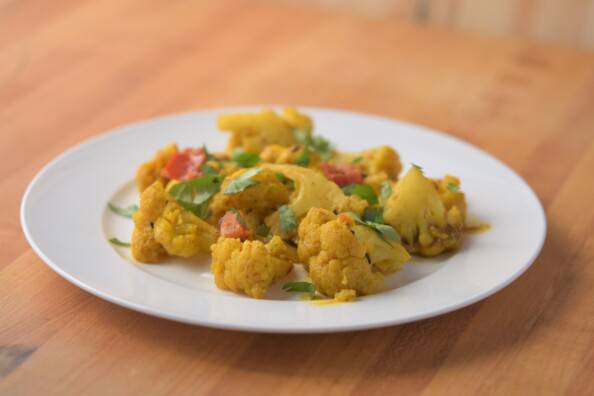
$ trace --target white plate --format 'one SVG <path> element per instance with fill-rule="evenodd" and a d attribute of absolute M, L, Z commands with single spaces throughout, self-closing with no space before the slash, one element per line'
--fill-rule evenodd
<path fill-rule="evenodd" d="M 22 201 L 21 219 L 25 234 L 34 251 L 55 271 L 69 281 L 93 294 L 120 305 L 152 315 L 189 323 L 227 329 L 287 333 L 327 332 L 374 328 L 405 323 L 442 314 L 472 304 L 500 290 L 521 275 L 537 257 L 544 241 L 546 222 L 542 207 L 530 187 L 513 171 L 486 153 L 461 141 L 422 127 L 378 117 L 335 110 L 304 108 L 315 120 L 317 132 L 327 137 L 342 150 L 353 151 L 386 143 L 396 148 L 405 164 L 420 164 L 427 175 L 436 177 L 448 173 L 459 176 L 468 199 L 470 216 L 492 224 L 492 229 L 487 233 L 469 236 L 461 252 L 432 259 L 414 258 L 401 273 L 387 277 L 385 293 L 360 298 L 357 303 L 320 306 L 302 301 L 281 291 L 278 284 L 269 293 L 267 300 L 256 300 L 219 290 L 214 286 L 207 256 L 199 264 L 175 260 L 157 265 L 144 265 L 131 262 L 127 248 L 115 248 L 106 241 L 113 236 L 128 242 L 132 228 L 132 221 L 116 216 L 106 209 L 106 202 L 124 206 L 138 201 L 132 180 L 136 167 L 168 142 L 178 142 L 181 147 L 206 145 L 213 150 L 223 150 L 228 135 L 216 132 L 215 120 L 218 113 L 258 108 L 227 108 L 158 118 L 124 127 L 76 146 L 51 162 L 32 181 Z"/>

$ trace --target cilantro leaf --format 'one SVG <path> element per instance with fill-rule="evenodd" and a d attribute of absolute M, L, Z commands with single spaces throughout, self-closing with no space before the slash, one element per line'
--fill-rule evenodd
<path fill-rule="evenodd" d="M 208 204 L 210 200 L 215 194 L 219 192 L 223 179 L 220 175 L 206 175 L 199 178 L 183 182 L 176 184 L 169 190 L 169 194 L 183 207 L 201 218 L 207 217 L 208 213 Z"/>
<path fill-rule="evenodd" d="M 297 228 L 297 220 L 294 212 L 291 208 L 286 205 L 284 205 L 279 208 L 279 212 L 280 228 L 283 235 L 289 235 L 293 233 Z"/>
<path fill-rule="evenodd" d="M 391 184 L 388 180 L 381 184 L 380 191 L 380 199 L 382 203 L 385 203 L 389 198 L 392 194 L 393 189 Z"/>
<path fill-rule="evenodd" d="M 306 142 L 303 146 L 303 152 L 294 160 L 295 164 L 303 167 L 307 167 L 310 163 L 310 146 L 308 142 Z"/>
<path fill-rule="evenodd" d="M 400 241 L 400 236 L 397 230 L 392 227 L 388 225 L 370 221 L 365 221 L 360 218 L 355 212 L 349 212 L 349 214 L 357 224 L 363 225 L 368 227 L 377 232 L 383 239 L 387 239 L 395 241 Z"/>
<path fill-rule="evenodd" d="M 352 164 L 356 164 L 360 163 L 363 159 L 363 157 L 361 156 L 359 156 L 355 158 L 351 161 Z"/>
<path fill-rule="evenodd" d="M 455 184 L 450 182 L 449 184 L 448 182 L 447 188 L 449 191 L 455 193 L 459 191 L 459 186 Z"/>
<path fill-rule="evenodd" d="M 384 223 L 384 216 L 383 218 L 384 209 L 380 207 L 369 207 L 365 208 L 363 217 L 364 221 L 382 224 Z"/>
<path fill-rule="evenodd" d="M 378 198 L 376 194 L 371 186 L 366 184 L 351 184 L 342 188 L 343 192 L 347 195 L 354 195 L 358 196 L 363 199 L 367 200 L 370 205 L 374 205 L 378 203 Z"/>
<path fill-rule="evenodd" d="M 269 236 L 270 232 L 270 228 L 265 224 L 263 223 L 257 228 L 256 233 L 258 236 L 265 237 Z"/>
<path fill-rule="evenodd" d="M 208 161 L 213 161 L 211 160 L 217 161 L 218 159 L 213 155 L 208 150 L 206 145 L 203 145 L 202 149 L 203 149 L 205 155 Z"/>
<path fill-rule="evenodd" d="M 130 218 L 134 217 L 133 216 L 139 209 L 138 205 L 134 204 L 130 205 L 129 206 L 125 208 L 121 208 L 116 206 L 111 203 L 107 203 L 110 210 L 114 213 L 123 217 Z"/>
<path fill-rule="evenodd" d="M 242 192 L 258 184 L 258 183 L 250 179 L 263 171 L 259 168 L 252 168 L 243 173 L 229 183 L 224 192 L 225 195 L 234 195 Z"/>
<path fill-rule="evenodd" d="M 322 158 L 322 159 L 326 161 L 332 158 L 334 151 L 329 141 L 324 138 L 320 136 L 316 136 L 313 140 L 312 144 L 313 148 Z"/>
<path fill-rule="evenodd" d="M 232 155 L 231 160 L 241 167 L 246 168 L 250 168 L 256 165 L 260 161 L 260 157 L 258 154 L 252 153 L 247 152 L 240 148 L 238 148 L 233 151 Z"/>
<path fill-rule="evenodd" d="M 282 289 L 287 292 L 298 292 L 307 293 L 313 298 L 316 293 L 316 288 L 314 284 L 309 282 L 292 282 L 282 285 Z"/>
<path fill-rule="evenodd" d="M 203 164 L 200 168 L 200 170 L 203 174 L 204 175 L 211 175 L 215 176 L 218 175 L 218 171 L 214 168 L 211 166 L 207 164 Z"/>
<path fill-rule="evenodd" d="M 422 172 L 423 172 L 423 168 L 420 166 L 414 163 L 412 163 L 412 166 Z"/>
<path fill-rule="evenodd" d="M 131 247 L 131 244 L 127 242 L 123 242 L 119 240 L 120 239 L 114 237 L 114 238 L 109 239 L 109 242 L 114 245 L 122 247 Z"/>
<path fill-rule="evenodd" d="M 295 184 L 293 180 L 286 177 L 283 173 L 277 172 L 276 174 L 276 178 L 282 183 L 290 190 L 294 190 L 295 188 Z"/>

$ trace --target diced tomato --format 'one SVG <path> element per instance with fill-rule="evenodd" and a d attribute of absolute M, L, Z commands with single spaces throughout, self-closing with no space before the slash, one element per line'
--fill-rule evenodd
<path fill-rule="evenodd" d="M 337 184 L 342 187 L 351 184 L 359 184 L 363 182 L 363 175 L 360 169 L 354 165 L 350 164 L 330 164 L 323 161 L 320 165 L 321 170 L 326 177 Z"/>
<path fill-rule="evenodd" d="M 202 176 L 202 173 L 200 167 L 206 162 L 207 158 L 206 154 L 202 148 L 195 149 L 191 148 L 188 148 L 180 152 L 175 153 L 170 159 L 162 171 L 161 176 L 168 179 L 179 180 L 183 181 L 193 179 Z"/>
<path fill-rule="evenodd" d="M 243 241 L 250 238 L 250 230 L 241 218 L 239 213 L 234 211 L 229 211 L 220 219 L 220 232 L 223 237 L 230 238 L 237 238 Z"/>

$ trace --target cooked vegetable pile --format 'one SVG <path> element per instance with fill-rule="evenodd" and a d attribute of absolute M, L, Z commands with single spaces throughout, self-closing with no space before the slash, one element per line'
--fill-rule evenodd
<path fill-rule="evenodd" d="M 413 254 L 430 257 L 460 248 L 464 235 L 466 204 L 458 178 L 429 179 L 418 165 L 414 165 L 400 178 L 402 168 L 398 154 L 391 147 L 383 146 L 355 153 L 338 152 L 329 141 L 313 133 L 312 119 L 294 109 L 288 107 L 280 114 L 267 110 L 261 112 L 221 115 L 218 120 L 219 129 L 231 135 L 225 153 L 210 153 L 206 147 L 180 149 L 173 143 L 158 151 L 153 159 L 141 165 L 135 175 L 140 197 L 140 205 L 121 209 L 110 205 L 114 213 L 133 218 L 135 226 L 131 240 L 132 253 L 137 262 L 157 263 L 170 256 L 191 257 L 206 253 L 212 255 L 212 271 L 218 288 L 262 299 L 273 282 L 282 281 L 295 265 L 302 265 L 310 275 L 308 280 L 284 284 L 283 290 L 352 302 L 356 297 L 382 291 L 385 276 L 399 271 Z M 122 242 L 114 239 L 112 243 L 122 246 Z"/>

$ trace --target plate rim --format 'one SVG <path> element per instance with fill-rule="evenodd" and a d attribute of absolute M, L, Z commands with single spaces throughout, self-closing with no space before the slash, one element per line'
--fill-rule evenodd
<path fill-rule="evenodd" d="M 299 325 L 289 328 L 282 328 L 267 326 L 235 324 L 206 318 L 195 320 L 123 298 L 99 290 L 68 273 L 50 259 L 36 243 L 26 221 L 26 211 L 30 196 L 39 181 L 57 164 L 65 157 L 85 147 L 120 134 L 125 134 L 128 129 L 162 120 L 171 119 L 217 111 L 222 112 L 249 111 L 260 110 L 264 108 L 279 109 L 282 105 L 266 104 L 268 105 L 246 105 L 202 108 L 194 110 L 164 114 L 126 123 L 106 130 L 83 140 L 65 150 L 45 164 L 30 181 L 21 199 L 20 212 L 20 223 L 27 242 L 40 259 L 57 274 L 72 284 L 93 295 L 109 302 L 147 315 L 183 323 L 225 330 L 265 333 L 288 334 L 305 334 L 334 333 L 375 329 L 415 322 L 443 315 L 477 303 L 497 293 L 515 281 L 529 269 L 541 253 L 546 239 L 548 227 L 546 214 L 541 201 L 531 186 L 512 168 L 487 151 L 460 138 L 427 126 L 378 114 L 337 108 L 295 105 L 295 107 L 305 111 L 324 112 L 378 119 L 382 121 L 399 124 L 405 127 L 420 130 L 426 134 L 447 139 L 477 152 L 493 161 L 503 168 L 517 179 L 534 200 L 542 225 L 541 233 L 538 237 L 538 244 L 527 261 L 503 282 L 492 288 L 460 302 L 447 305 L 435 310 L 404 318 L 390 319 L 368 323 L 346 325 Z"/>

